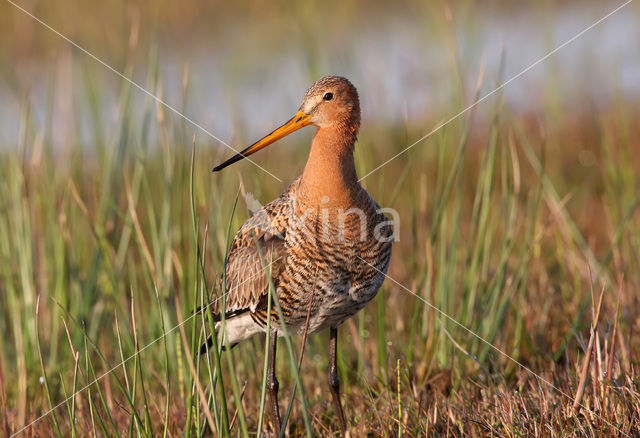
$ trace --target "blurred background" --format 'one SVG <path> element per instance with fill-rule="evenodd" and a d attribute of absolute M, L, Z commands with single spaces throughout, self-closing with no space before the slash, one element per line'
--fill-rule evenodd
<path fill-rule="evenodd" d="M 23 1 L 19 5 L 121 73 L 148 89 L 153 68 L 162 80 L 163 100 L 176 107 L 182 106 L 182 80 L 187 68 L 191 84 L 186 115 L 225 141 L 240 146 L 290 116 L 311 82 L 329 73 L 348 76 L 360 90 L 365 124 L 405 124 L 427 128 L 426 122 L 456 114 L 451 97 L 463 90 L 462 101 L 470 104 L 483 57 L 487 60 L 483 95 L 515 75 L 618 7 L 621 2 L 522 2 L 488 1 L 479 6 L 473 2 L 405 2 L 401 8 L 394 2 L 327 2 L 322 4 L 248 1 L 234 6 L 223 2 L 128 2 L 111 0 L 99 3 Z M 58 148 L 69 144 L 69 131 L 89 129 L 86 115 L 74 113 L 72 103 L 82 99 L 87 80 L 100 92 L 99 111 L 106 128 L 112 122 L 122 79 L 10 4 L 4 2 L 0 21 L 3 37 L 0 43 L 1 76 L 0 83 L 2 148 L 17 144 L 21 103 L 27 96 L 38 124 L 45 124 L 46 110 L 53 104 L 52 140 Z M 539 115 L 548 110 L 582 112 L 611 105 L 617 98 L 636 99 L 640 92 L 640 42 L 637 6 L 632 3 L 509 85 L 503 92 L 508 106 L 519 113 Z M 131 92 L 134 105 L 140 106 L 147 96 L 138 90 Z"/>
<path fill-rule="evenodd" d="M 376 299 L 340 330 L 340 374 L 353 436 L 447 435 L 564 436 L 639 436 L 640 410 L 638 383 L 640 306 L 640 3 L 633 1 L 582 34 L 625 2 L 621 1 L 371 1 L 279 2 L 59 1 L 0 1 L 0 427 L 8 436 L 45 414 L 28 432 L 43 435 L 253 435 L 262 424 L 261 398 L 263 345 L 260 336 L 222 355 L 222 363 L 196 353 L 210 326 L 197 309 L 215 299 L 229 239 L 249 214 L 241 195 L 248 193 L 263 204 L 275 198 L 303 170 L 312 129 L 303 130 L 251 158 L 277 179 L 245 160 L 217 175 L 210 169 L 232 154 L 228 146 L 241 149 L 293 116 L 308 85 L 328 73 L 346 76 L 359 88 L 363 117 L 355 161 L 366 188 L 379 203 L 400 213 L 400 228 L 389 274 L 415 294 L 387 280 Z M 293 399 L 289 434 L 338 435 L 326 388 L 326 333 L 310 336 L 301 369 L 304 394 L 291 395 L 296 367 L 279 346 L 282 405 Z M 586 381 L 581 411 L 574 415 L 572 398 Z M 423 304 L 431 303 L 490 344 Z M 469 110 L 471 104 L 508 81 L 506 86 Z M 380 165 L 418 140 L 423 140 L 378 170 Z M 427 139 L 422 138 L 443 122 L 449 122 Z M 293 338 L 294 351 L 301 353 L 300 338 Z M 151 93 L 172 108 L 157 104 Z"/>

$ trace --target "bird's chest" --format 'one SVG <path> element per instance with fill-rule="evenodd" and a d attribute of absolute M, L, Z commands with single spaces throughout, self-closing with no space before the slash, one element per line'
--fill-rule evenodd
<path fill-rule="evenodd" d="M 369 239 L 369 234 L 367 226 L 367 217 L 351 211 L 340 209 L 321 209 L 320 211 L 304 210 L 291 218 L 287 240 L 288 249 L 291 254 L 297 254 L 301 257 L 312 262 L 315 269 L 320 269 L 337 273 L 350 271 L 362 247 Z"/>
<path fill-rule="evenodd" d="M 373 283 L 377 282 L 376 269 L 381 268 L 379 257 L 383 251 L 385 243 L 376 239 L 374 231 L 377 217 L 369 215 L 363 210 L 353 208 L 332 210 L 303 211 L 291 218 L 287 235 L 287 244 L 289 260 L 288 265 L 297 270 L 295 274 L 299 283 L 306 283 L 306 288 L 313 287 L 344 296 L 359 295 L 370 289 L 377 289 Z"/>

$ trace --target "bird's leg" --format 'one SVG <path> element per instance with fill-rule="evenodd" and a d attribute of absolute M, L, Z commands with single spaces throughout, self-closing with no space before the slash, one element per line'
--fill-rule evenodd
<path fill-rule="evenodd" d="M 330 360 L 328 376 L 328 382 L 332 395 L 336 411 L 340 424 L 341 429 L 344 435 L 347 429 L 347 426 L 340 399 L 339 388 L 340 388 L 340 384 L 337 367 L 337 336 L 338 332 L 336 327 L 330 327 L 330 339 L 329 350 Z"/>
<path fill-rule="evenodd" d="M 269 352 L 267 376 L 268 399 L 269 407 L 274 425 L 275 431 L 275 435 L 278 436 L 282 425 L 279 409 L 278 396 L 279 383 L 275 374 L 277 338 L 277 330 L 272 329 L 269 334 L 268 338 L 269 346 Z"/>

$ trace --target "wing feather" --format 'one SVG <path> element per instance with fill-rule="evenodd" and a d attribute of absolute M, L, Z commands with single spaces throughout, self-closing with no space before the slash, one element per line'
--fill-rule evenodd
<path fill-rule="evenodd" d="M 228 255 L 226 273 L 226 307 L 225 312 L 254 311 L 268 292 L 268 279 L 267 272 L 271 271 L 272 280 L 277 288 L 278 278 L 284 267 L 286 258 L 285 238 L 292 207 L 292 188 L 297 180 L 279 197 L 256 212 L 244 223 L 234 238 Z M 263 259 L 261 259 L 257 244 L 261 248 Z"/>

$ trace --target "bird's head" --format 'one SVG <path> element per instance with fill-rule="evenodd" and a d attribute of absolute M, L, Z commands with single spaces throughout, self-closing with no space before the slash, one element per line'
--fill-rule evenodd
<path fill-rule="evenodd" d="M 284 137 L 308 125 L 314 125 L 321 129 L 335 127 L 349 131 L 353 134 L 357 133 L 360 123 L 360 108 L 357 90 L 348 79 L 338 76 L 327 76 L 317 81 L 307 90 L 297 113 L 287 122 L 272 132 L 213 169 L 214 171 L 218 171 L 250 155 Z"/>

